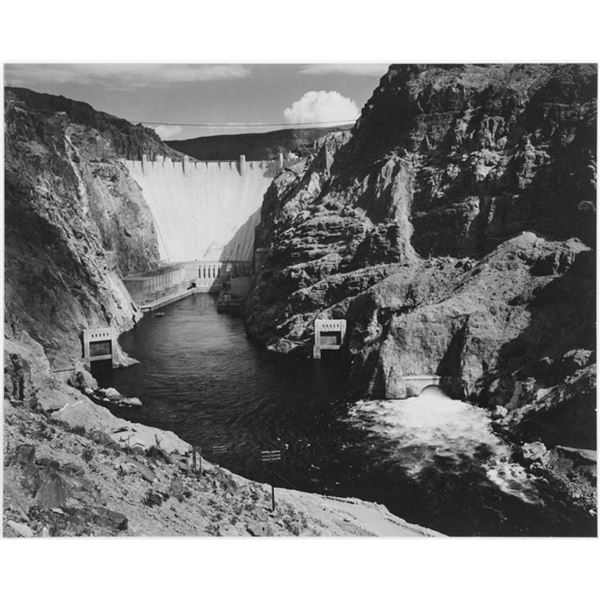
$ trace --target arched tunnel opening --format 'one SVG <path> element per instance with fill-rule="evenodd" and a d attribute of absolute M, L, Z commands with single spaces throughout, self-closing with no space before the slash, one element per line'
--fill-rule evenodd
<path fill-rule="evenodd" d="M 423 399 L 432 398 L 449 397 L 447 393 L 444 390 L 441 385 L 435 384 L 430 384 L 423 387 L 418 395 L 419 398 Z"/>

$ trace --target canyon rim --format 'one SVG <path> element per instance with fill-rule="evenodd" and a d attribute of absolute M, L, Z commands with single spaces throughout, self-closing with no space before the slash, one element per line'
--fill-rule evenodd
<path fill-rule="evenodd" d="M 597 66 L 592 64 L 398 64 L 360 76 L 337 71 L 323 91 L 304 65 L 241 65 L 209 72 L 206 65 L 186 65 L 184 84 L 164 75 L 156 82 L 138 65 L 112 72 L 110 64 L 90 66 L 88 91 L 74 84 L 82 69 L 63 64 L 60 81 L 27 64 L 5 65 L 5 119 L 4 498 L 4 537 L 165 535 L 586 536 L 597 536 L 596 421 L 596 296 Z M 283 76 L 305 78 L 306 94 L 287 99 Z M 250 100 L 267 81 L 275 91 L 257 107 Z M 166 104 L 164 80 L 172 83 Z"/>

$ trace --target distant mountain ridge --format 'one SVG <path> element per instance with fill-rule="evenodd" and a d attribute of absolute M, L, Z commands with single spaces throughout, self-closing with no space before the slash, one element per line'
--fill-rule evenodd
<path fill-rule="evenodd" d="M 285 150 L 301 154 L 312 149 L 315 141 L 332 132 L 348 130 L 352 128 L 354 124 L 348 124 L 340 126 L 317 128 L 293 129 L 286 129 L 260 133 L 256 133 L 209 136 L 180 140 L 173 140 L 164 142 L 174 149 L 200 160 L 235 160 L 241 155 L 245 155 L 247 160 L 269 160 L 275 158 L 280 150 Z"/>

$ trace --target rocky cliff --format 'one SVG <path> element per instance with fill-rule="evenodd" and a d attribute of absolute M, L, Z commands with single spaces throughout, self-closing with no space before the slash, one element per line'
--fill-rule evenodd
<path fill-rule="evenodd" d="M 264 260 L 245 308 L 249 333 L 273 350 L 309 354 L 315 317 L 346 318 L 349 325 L 343 353 L 351 368 L 351 390 L 359 396 L 400 397 L 406 393 L 406 375 L 437 374 L 448 392 L 487 406 L 503 405 L 501 424 L 525 438 L 590 447 L 595 446 L 595 213 L 596 191 L 596 66 L 586 65 L 393 65 L 375 90 L 350 135 L 341 132 L 324 138 L 313 156 L 288 169 L 275 180 L 265 195 L 257 242 Z"/>
<path fill-rule="evenodd" d="M 27 333 L 42 346 L 55 369 L 66 368 L 77 363 L 81 355 L 79 332 L 86 327 L 115 326 L 119 331 L 130 327 L 137 311 L 119 277 L 154 267 L 158 261 L 158 245 L 151 214 L 139 188 L 119 159 L 159 153 L 173 155 L 153 131 L 96 111 L 87 104 L 18 88 L 7 88 L 5 96 L 5 251 L 5 336 L 15 341 Z"/>

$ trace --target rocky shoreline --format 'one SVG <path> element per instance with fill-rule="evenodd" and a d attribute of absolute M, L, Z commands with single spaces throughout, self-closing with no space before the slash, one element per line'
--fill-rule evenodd
<path fill-rule="evenodd" d="M 429 536 L 441 534 L 392 515 L 384 506 L 352 498 L 340 498 L 276 488 L 277 512 L 270 513 L 270 486 L 243 478 L 204 460 L 202 477 L 193 471 L 192 447 L 172 432 L 131 422 L 113 415 L 107 406 L 138 406 L 139 399 L 124 397 L 112 388 L 102 389 L 83 367 L 64 382 L 54 378 L 41 348 L 26 336 L 18 343 L 11 339 L 6 344 L 4 416 L 5 420 L 4 535 L 21 537 L 79 535 L 285 535 L 340 535 Z M 540 442 L 525 442 L 514 434 L 515 427 L 508 422 L 517 415 L 499 406 L 493 413 L 493 429 L 515 445 L 517 459 L 534 476 L 543 479 L 581 515 L 596 516 L 596 452 L 564 446 L 547 446 Z M 536 406 L 526 405 L 525 416 Z"/>
<path fill-rule="evenodd" d="M 270 486 L 246 479 L 203 460 L 202 475 L 193 470 L 191 446 L 171 432 L 128 422 L 118 418 L 77 389 L 52 377 L 47 363 L 34 342 L 25 339 L 19 344 L 13 340 L 6 342 L 6 384 L 4 406 L 4 508 L 3 535 L 9 537 L 66 536 L 88 535 L 101 536 L 161 535 L 228 536 L 437 536 L 437 532 L 409 523 L 393 515 L 383 506 L 353 498 L 337 498 L 291 490 L 276 488 L 276 511 L 270 509 Z M 89 392 L 95 384 L 84 370 L 71 380 Z"/>

